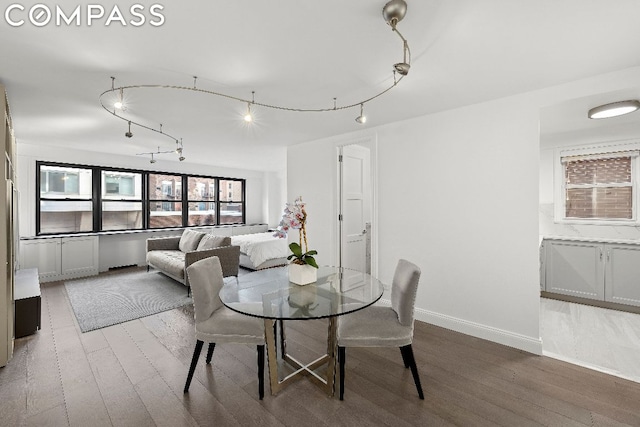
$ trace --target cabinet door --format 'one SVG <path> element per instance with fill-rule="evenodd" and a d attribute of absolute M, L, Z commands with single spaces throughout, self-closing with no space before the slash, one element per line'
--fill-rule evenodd
<path fill-rule="evenodd" d="M 546 241 L 545 248 L 546 258 L 545 291 L 585 298 L 604 300 L 604 273 L 603 269 L 604 257 L 604 246 L 598 243 L 563 241 L 551 241 Z"/>
<path fill-rule="evenodd" d="M 57 238 L 34 240 L 22 241 L 20 252 L 21 261 L 20 263 L 21 269 L 28 268 L 38 268 L 39 276 L 41 281 L 56 280 L 60 277 L 61 271 L 60 261 L 61 247 L 61 239 Z"/>
<path fill-rule="evenodd" d="M 87 237 L 76 237 L 62 238 L 62 248 L 61 265 L 62 273 L 65 278 L 72 278 L 98 274 L 98 238 L 95 236 L 89 236 Z"/>
<path fill-rule="evenodd" d="M 640 306 L 640 246 L 630 245 L 617 245 L 609 244 L 605 246 L 607 264 L 606 269 L 605 292 L 605 301 L 631 305 Z"/>

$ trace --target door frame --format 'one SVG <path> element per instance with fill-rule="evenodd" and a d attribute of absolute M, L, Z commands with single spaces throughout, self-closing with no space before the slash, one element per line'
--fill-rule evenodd
<path fill-rule="evenodd" d="M 336 145 L 336 154 L 335 158 L 336 164 L 336 197 L 335 201 L 337 209 L 335 220 L 335 241 L 337 245 L 337 265 L 342 266 L 342 223 L 338 217 L 342 212 L 342 167 L 340 163 L 339 157 L 342 153 L 342 147 L 350 145 L 360 145 L 369 148 L 370 152 L 370 168 L 371 194 L 370 193 L 371 206 L 371 276 L 378 277 L 378 238 L 379 234 L 378 225 L 378 166 L 377 157 L 378 146 L 376 133 L 371 135 L 362 136 L 341 142 Z"/>

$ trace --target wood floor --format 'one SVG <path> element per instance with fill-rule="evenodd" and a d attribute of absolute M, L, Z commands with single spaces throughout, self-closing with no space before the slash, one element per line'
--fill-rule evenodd
<path fill-rule="evenodd" d="M 217 346 L 211 365 L 207 366 L 201 358 L 189 394 L 182 392 L 194 344 L 192 312 L 190 308 L 178 309 L 84 334 L 79 330 L 62 283 L 51 283 L 42 287 L 42 330 L 35 335 L 17 340 L 14 358 L 0 373 L 0 426 L 73 426 L 262 426 L 367 426 L 450 425 L 479 426 L 578 425 L 597 426 L 640 425 L 640 384 L 545 357 L 540 357 L 422 323 L 416 322 L 414 350 L 425 394 L 424 402 L 418 399 L 410 371 L 404 368 L 399 349 L 347 349 L 345 401 L 330 398 L 310 382 L 303 379 L 275 396 L 270 396 L 267 382 L 264 401 L 258 400 L 256 355 L 255 346 L 226 344 Z M 326 347 L 326 322 L 288 322 L 288 350 L 302 358 L 311 360 Z"/>

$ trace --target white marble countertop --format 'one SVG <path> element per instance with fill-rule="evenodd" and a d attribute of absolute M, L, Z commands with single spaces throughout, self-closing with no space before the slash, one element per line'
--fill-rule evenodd
<path fill-rule="evenodd" d="M 629 244 L 640 245 L 640 239 L 623 239 L 601 238 L 595 237 L 573 236 L 551 235 L 540 236 L 540 244 L 544 240 L 555 240 L 572 241 L 583 242 L 598 243 L 621 244 Z"/>

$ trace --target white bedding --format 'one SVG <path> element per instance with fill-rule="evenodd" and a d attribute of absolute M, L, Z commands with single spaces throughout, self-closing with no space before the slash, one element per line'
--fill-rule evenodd
<path fill-rule="evenodd" d="M 232 236 L 230 244 L 240 246 L 240 251 L 249 257 L 254 266 L 258 266 L 268 260 L 279 258 L 285 258 L 289 255 L 288 240 L 284 239 L 273 237 L 273 232 L 268 232 L 264 233 L 260 233 Z"/>

